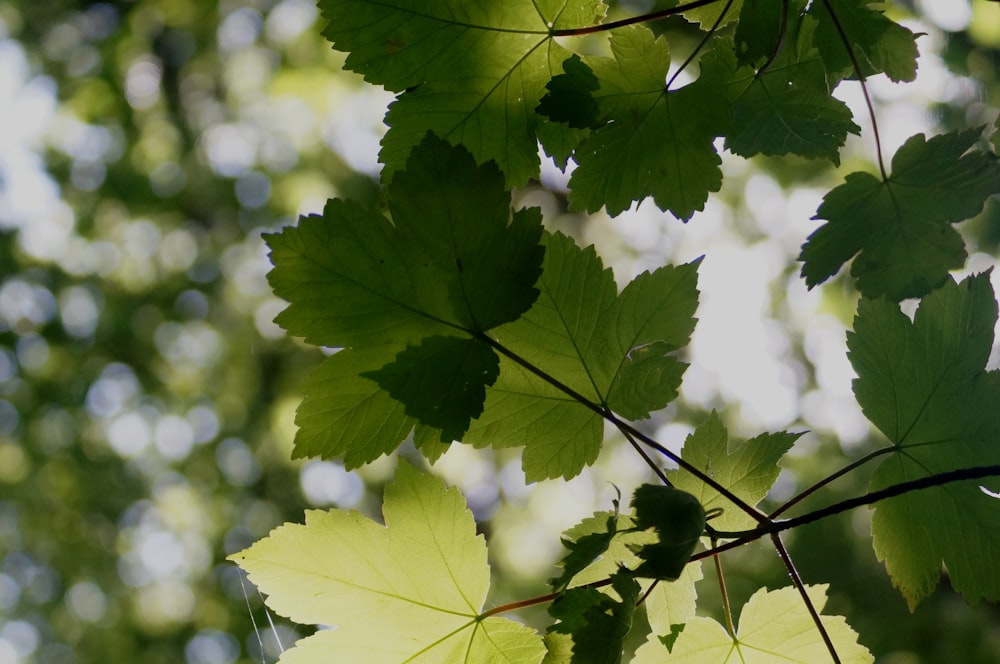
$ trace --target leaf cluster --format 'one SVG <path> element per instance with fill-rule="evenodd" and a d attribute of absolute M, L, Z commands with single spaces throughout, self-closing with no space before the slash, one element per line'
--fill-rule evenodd
<path fill-rule="evenodd" d="M 825 282 L 850 260 L 861 299 L 848 343 L 858 404 L 888 443 L 766 514 L 759 506 L 779 478 L 779 462 L 803 433 L 774 432 L 735 442 L 713 411 L 675 454 L 634 426 L 677 399 L 686 366 L 681 355 L 696 325 L 698 261 L 643 273 L 620 289 L 594 249 L 543 227 L 539 209 L 512 209 L 511 188 L 539 176 L 538 144 L 564 168 L 574 161 L 567 201 L 576 209 L 615 215 L 646 198 L 685 221 L 722 185 L 720 146 L 739 156 L 789 155 L 838 163 L 845 139 L 860 130 L 847 106 L 832 94 L 843 81 L 883 74 L 897 82 L 916 76 L 916 36 L 866 1 L 692 2 L 644 18 L 678 15 L 705 30 L 695 54 L 673 62 L 667 38 L 637 21 L 606 22 L 603 3 L 523 0 L 508 3 L 321 0 L 328 40 L 348 54 L 345 67 L 397 93 L 383 144 L 385 211 L 333 199 L 322 212 L 266 238 L 274 265 L 269 283 L 290 304 L 276 321 L 292 335 L 333 351 L 310 378 L 297 418 L 296 456 L 339 457 L 349 469 L 372 461 L 409 441 L 432 463 L 453 444 L 521 449 L 526 480 L 574 477 L 598 458 L 609 423 L 642 455 L 660 482 L 635 489 L 628 512 L 599 512 L 562 535 L 567 552 L 549 595 L 484 612 L 489 581 L 485 544 L 456 491 L 403 463 L 384 499 L 385 526 L 343 509 L 309 514 L 305 526 L 286 525 L 234 558 L 269 595 L 272 608 L 299 621 L 339 626 L 303 641 L 283 661 L 320 661 L 329 651 L 362 661 L 615 663 L 645 601 L 651 632 L 634 661 L 765 662 L 777 652 L 788 661 L 873 661 L 842 617 L 821 615 L 827 588 L 802 581 L 779 533 L 847 509 L 837 504 L 786 521 L 777 517 L 836 478 L 880 456 L 868 494 L 850 505 L 876 504 L 872 528 L 876 553 L 912 607 L 932 591 L 945 564 L 955 589 L 971 601 L 1000 599 L 994 568 L 1000 525 L 976 466 L 1000 467 L 1000 373 L 986 369 L 998 312 L 988 273 L 955 281 L 948 272 L 963 265 L 966 246 L 951 225 L 979 213 L 988 197 L 1000 191 L 1000 163 L 975 130 L 909 138 L 879 175 L 855 171 L 825 197 L 816 217 L 824 222 L 801 248 L 802 274 L 810 288 Z M 722 573 L 721 553 L 769 536 L 795 587 L 755 593 L 734 621 Z M 727 626 L 694 614 L 695 583 L 708 556 L 715 559 Z M 547 601 L 553 622 L 544 636 L 495 614 Z M 572 36 L 608 32 L 604 52 L 571 52 Z M 912 320 L 901 312 L 900 299 L 922 297 Z M 666 472 L 645 448 L 676 466 Z"/>

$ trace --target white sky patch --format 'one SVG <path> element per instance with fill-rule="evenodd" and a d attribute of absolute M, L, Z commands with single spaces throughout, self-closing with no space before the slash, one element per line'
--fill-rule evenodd
<path fill-rule="evenodd" d="M 961 1 L 943 2 L 939 0 L 917 0 L 917 4 L 921 12 L 940 29 L 951 32 L 964 31 L 969 25 L 972 18 L 972 9 L 970 3 Z"/>
<path fill-rule="evenodd" d="M 699 270 L 699 287 L 702 293 L 697 315 L 699 321 L 691 343 L 691 366 L 682 389 L 689 400 L 711 402 L 716 393 L 728 402 L 739 403 L 741 419 L 749 426 L 774 428 L 786 425 L 797 417 L 797 390 L 793 376 L 781 360 L 781 349 L 788 343 L 769 316 L 770 302 L 768 283 L 775 277 L 774 270 L 785 262 L 767 242 L 748 247 L 718 246 L 706 257 Z M 702 381 L 708 381 L 709 390 L 697 384 Z"/>

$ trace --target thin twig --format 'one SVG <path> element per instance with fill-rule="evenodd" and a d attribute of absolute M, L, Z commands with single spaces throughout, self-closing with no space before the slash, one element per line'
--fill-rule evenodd
<path fill-rule="evenodd" d="M 895 450 L 895 446 L 888 446 L 874 451 L 854 461 L 835 473 L 826 477 L 798 494 L 780 506 L 768 515 L 772 520 L 817 491 L 821 488 L 877 457 Z"/>
<path fill-rule="evenodd" d="M 737 496 L 727 488 L 698 468 L 619 418 L 606 406 L 596 403 L 509 349 L 497 340 L 483 333 L 475 333 L 475 336 L 537 377 L 548 383 L 590 410 L 613 424 L 625 435 L 630 435 L 676 463 L 681 468 L 689 472 L 760 523 L 766 523 L 766 517 Z M 643 455 L 655 473 L 658 467 L 649 457 Z"/>
<path fill-rule="evenodd" d="M 873 103 L 867 85 L 867 80 L 844 28 L 834 11 L 830 0 L 822 0 L 823 5 L 829 14 L 848 55 L 859 81 L 871 122 L 875 141 L 878 165 L 883 181 L 888 181 L 889 177 L 886 168 L 878 125 Z"/>
<path fill-rule="evenodd" d="M 721 555 L 713 556 L 717 575 L 726 623 L 727 628 L 731 637 L 735 639 L 737 636 L 733 621 L 730 599 L 728 593 L 721 561 Z M 713 537 L 712 542 L 713 549 L 716 545 L 716 541 Z"/>
<path fill-rule="evenodd" d="M 789 574 L 816 626 L 835 664 L 841 664 L 841 660 L 820 616 L 808 594 L 807 590 L 786 548 L 777 533 L 772 533 L 771 539 Z"/>
<path fill-rule="evenodd" d="M 650 22 L 677 15 L 689 10 L 712 4 L 720 0 L 696 0 L 675 7 L 598 25 L 576 28 L 554 29 L 549 33 L 553 36 L 576 36 L 596 33 L 636 24 Z"/>
<path fill-rule="evenodd" d="M 782 0 L 781 15 L 779 26 L 779 35 L 774 49 L 766 62 L 757 70 L 756 75 L 758 77 L 771 67 L 779 56 L 783 48 L 784 42 L 786 37 L 788 22 L 789 5 L 788 0 Z"/>
<path fill-rule="evenodd" d="M 714 34 L 730 9 L 734 0 L 727 0 L 726 4 L 713 24 L 703 37 L 697 46 L 682 63 L 668 81 L 665 87 L 668 90 L 679 75 L 691 63 L 708 41 Z"/>

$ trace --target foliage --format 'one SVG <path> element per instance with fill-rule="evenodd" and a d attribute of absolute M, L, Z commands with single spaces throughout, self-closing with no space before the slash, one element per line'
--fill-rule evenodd
<path fill-rule="evenodd" d="M 770 648 L 807 661 L 840 660 L 905 657 L 918 661 L 997 662 L 994 578 L 997 404 L 994 263 L 999 241 L 996 145 L 980 140 L 999 103 L 995 2 L 975 0 L 965 26 L 928 3 L 884 5 L 864 1 L 448 2 L 265 0 L 98 3 L 13 1 L 0 8 L 0 265 L 0 660 L 32 662 L 183 662 L 201 664 L 347 659 L 345 641 L 370 650 L 412 635 L 427 646 L 417 660 L 488 661 L 491 654 L 546 662 L 753 658 Z M 336 588 L 315 601 L 295 597 L 289 580 L 253 574 L 285 616 L 272 616 L 228 556 L 252 568 L 246 548 L 319 574 L 300 588 Z M 346 569 L 431 600 L 422 607 L 344 588 Z M 775 390 L 774 357 L 795 407 L 778 417 L 757 413 L 753 396 Z M 719 292 L 765 294 L 730 303 L 721 321 Z M 752 255 L 768 264 L 765 277 L 738 259 Z M 773 333 L 764 347 L 748 345 L 764 327 Z M 758 371 L 749 382 L 734 348 Z M 367 536 L 368 548 L 339 553 Z"/>
<path fill-rule="evenodd" d="M 634 661 L 874 661 L 841 616 L 821 616 L 827 587 L 805 585 L 779 534 L 860 505 L 875 504 L 874 549 L 912 608 L 932 591 L 944 561 L 955 588 L 969 600 L 1000 600 L 992 569 L 1000 523 L 980 478 L 1000 474 L 995 452 L 1000 373 L 984 370 L 998 317 L 995 296 L 985 273 L 954 283 L 947 271 L 963 266 L 965 245 L 950 224 L 973 217 L 1000 187 L 1000 168 L 990 147 L 976 146 L 981 129 L 911 138 L 895 153 L 891 174 L 853 173 L 824 199 L 817 216 L 828 221 L 804 243 L 802 273 L 811 288 L 828 279 L 850 258 L 862 298 L 848 342 L 858 404 L 891 443 L 822 480 L 769 514 L 756 509 L 779 477 L 778 463 L 802 434 L 766 433 L 734 446 L 715 411 L 690 435 L 680 456 L 627 422 L 647 419 L 677 398 L 686 364 L 677 358 L 695 328 L 698 262 L 646 271 L 619 289 L 592 247 L 582 248 L 569 236 L 542 230 L 540 209 L 513 209 L 507 187 L 537 176 L 536 140 L 564 165 L 568 155 L 577 163 L 569 182 L 569 206 L 615 216 L 646 198 L 686 222 L 722 184 L 717 138 L 735 155 L 795 155 L 838 163 L 847 135 L 860 132 L 847 106 L 831 95 L 842 78 L 911 80 L 916 66 L 915 35 L 862 2 L 727 5 L 687 16 L 705 29 L 696 50 L 676 68 L 665 38 L 641 24 L 709 2 L 606 24 L 596 3 L 483 5 L 456 0 L 431 6 L 398 0 L 382 4 L 321 1 L 333 47 L 348 52 L 345 66 L 397 92 L 381 154 L 389 219 L 349 201 L 330 200 L 323 212 L 269 237 L 272 288 L 290 303 L 276 322 L 308 343 L 339 348 L 311 382 L 299 415 L 297 454 L 337 455 L 353 466 L 392 451 L 408 436 L 431 463 L 459 441 L 479 447 L 523 447 L 522 465 L 527 481 L 574 477 L 598 459 L 607 421 L 633 446 L 661 482 L 635 488 L 628 513 L 600 512 L 564 535 L 563 573 L 550 581 L 555 593 L 481 612 L 487 580 L 464 571 L 473 554 L 452 550 L 456 521 L 471 536 L 472 520 L 435 507 L 441 490 L 404 465 L 385 497 L 385 530 L 346 511 L 309 515 L 305 526 L 288 525 L 234 558 L 265 591 L 274 610 L 299 621 L 337 624 L 289 651 L 286 661 L 323 661 L 332 654 L 403 661 L 491 661 L 505 649 L 519 661 L 619 662 L 638 606 L 656 584 L 694 585 L 685 568 L 700 558 L 714 556 L 727 626 L 693 614 L 687 591 L 676 618 L 658 619 Z M 767 535 L 793 579 L 793 587 L 754 592 L 734 626 L 720 557 L 725 551 Z M 784 520 L 775 517 L 825 485 L 883 454 L 867 495 Z M 543 649 L 528 631 L 487 653 L 496 613 L 545 602 L 552 618 Z M 567 52 L 555 38 L 606 31 L 609 56 Z M 906 297 L 922 297 L 912 324 L 896 304 Z M 677 87 L 678 78 L 702 51 L 697 79 Z M 680 466 L 666 474 L 643 447 Z M 332 558 L 344 565 L 331 575 L 315 564 Z M 579 577 L 598 564 L 602 576 L 581 585 Z"/>

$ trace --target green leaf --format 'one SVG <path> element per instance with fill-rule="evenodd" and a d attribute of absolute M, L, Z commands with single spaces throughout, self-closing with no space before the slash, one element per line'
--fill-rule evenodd
<path fill-rule="evenodd" d="M 810 288 L 825 281 L 857 253 L 851 271 L 862 294 L 872 298 L 883 295 L 896 300 L 924 295 L 944 282 L 950 270 L 962 267 L 966 254 L 963 238 L 949 225 L 977 215 L 990 195 L 1000 192 L 1000 164 L 995 154 L 969 149 L 978 141 L 979 129 L 935 136 L 927 141 L 922 133 L 912 137 L 893 156 L 891 174 L 886 182 L 868 173 L 858 172 L 848 175 L 845 182 L 826 195 L 815 218 L 829 220 L 807 239 L 799 258 L 803 263 L 802 274 Z"/>
<path fill-rule="evenodd" d="M 805 664 L 830 661 L 830 654 L 797 589 L 788 587 L 772 591 L 762 588 L 753 594 L 741 612 L 735 637 L 728 634 L 722 625 L 710 618 L 694 617 L 688 620 L 669 651 L 654 634 L 638 649 L 632 664 L 704 664 L 770 664 L 776 661 Z M 822 615 L 821 620 L 843 664 L 865 664 L 875 661 L 868 650 L 857 642 L 857 635 L 840 616 Z M 807 593 L 818 612 L 826 603 L 826 585 L 807 586 Z"/>
<path fill-rule="evenodd" d="M 425 444 L 431 428 L 442 442 L 461 438 L 470 420 L 482 412 L 486 387 L 496 380 L 499 359 L 480 337 L 485 331 L 519 317 L 534 303 L 543 256 L 541 218 L 537 208 L 510 213 L 510 195 L 495 164 L 477 165 L 469 153 L 428 134 L 386 190 L 392 222 L 379 213 L 350 202 L 330 200 L 321 216 L 303 217 L 298 225 L 266 237 L 275 268 L 267 275 L 276 293 L 290 302 L 276 320 L 291 333 L 318 345 L 343 348 L 306 384 L 306 395 L 297 418 L 296 456 L 344 456 L 346 465 L 356 467 L 396 448 L 418 421 L 429 427 L 420 434 L 421 447 L 434 459 L 442 450 Z M 389 397 L 405 404 L 401 411 Z"/>
<path fill-rule="evenodd" d="M 282 655 L 282 662 L 301 664 L 342 661 L 395 664 L 404 661 L 477 664 L 481 662 L 538 663 L 545 654 L 540 635 L 522 625 L 497 617 L 479 619 L 490 583 L 485 541 L 477 532 L 474 520 L 457 489 L 447 490 L 441 481 L 401 462 L 394 481 L 387 487 L 383 509 L 385 526 L 348 510 L 307 511 L 305 525 L 285 524 L 244 551 L 230 556 L 267 596 L 266 604 L 278 613 L 300 623 L 337 626 L 306 638 Z"/>
<path fill-rule="evenodd" d="M 405 413 L 426 425 L 442 429 L 440 440 L 446 442 L 461 438 L 467 429 L 470 421 L 482 412 L 486 387 L 494 383 L 499 373 L 499 359 L 489 345 L 478 339 L 465 339 L 438 336 L 425 338 L 418 346 L 411 346 L 398 354 L 393 362 L 362 376 L 373 379 L 396 400 L 405 404 Z"/>
<path fill-rule="evenodd" d="M 993 345 L 997 304 L 986 273 L 956 283 L 950 280 L 923 299 L 912 322 L 892 303 L 884 299 L 860 301 L 853 332 L 848 335 L 849 358 L 858 376 L 853 387 L 864 414 L 896 446 L 893 454 L 879 465 L 871 481 L 872 490 L 961 468 L 1000 463 L 1000 371 L 984 371 Z M 996 499 L 980 491 L 981 481 L 956 483 L 906 494 L 877 503 L 872 526 L 876 553 L 912 608 L 937 587 L 942 561 L 947 568 L 952 586 L 970 602 L 1000 599 L 1000 578 L 996 573 L 996 553 L 1000 548 L 1000 516 Z"/>
<path fill-rule="evenodd" d="M 415 420 L 405 414 L 404 405 L 396 401 L 374 381 L 360 375 L 384 366 L 394 356 L 391 347 L 376 347 L 339 352 L 328 358 L 310 374 L 304 385 L 305 397 L 297 411 L 295 421 L 298 428 L 295 438 L 293 458 L 317 456 L 328 458 L 342 457 L 346 469 L 357 468 L 393 451 L 414 427 Z"/>
<path fill-rule="evenodd" d="M 685 221 L 704 206 L 710 191 L 718 191 L 722 181 L 721 160 L 713 144 L 715 137 L 724 133 L 728 118 L 726 100 L 716 85 L 697 82 L 675 91 L 667 91 L 665 82 L 670 60 L 665 39 L 656 38 L 646 26 L 632 26 L 614 31 L 609 42 L 614 58 L 587 58 L 587 62 L 600 82 L 600 89 L 594 95 L 603 117 L 612 121 L 591 133 L 577 148 L 575 158 L 578 165 L 570 180 L 570 203 L 575 208 L 595 212 L 603 206 L 614 217 L 635 202 L 651 196 L 658 206 Z"/>
<path fill-rule="evenodd" d="M 693 313 L 697 303 L 697 261 L 683 266 L 669 266 L 637 276 L 616 298 L 616 286 L 610 270 L 606 270 L 592 248 L 580 249 L 571 239 L 558 233 L 547 237 L 543 275 L 537 286 L 541 294 L 533 307 L 519 319 L 492 332 L 500 345 L 592 404 L 607 407 L 628 417 L 642 417 L 674 398 L 686 365 L 667 355 L 686 345 L 695 324 Z M 505 355 L 497 382 L 488 390 L 484 412 L 471 426 L 464 440 L 479 446 L 524 446 L 523 466 L 529 482 L 556 476 L 572 477 L 597 458 L 603 436 L 603 420 L 600 414 Z M 628 382 L 639 379 L 648 391 L 642 392 Z"/>
<path fill-rule="evenodd" d="M 731 445 L 726 428 L 714 410 L 707 420 L 703 423 L 686 439 L 682 452 L 683 459 L 721 484 L 749 505 L 754 506 L 764 498 L 777 480 L 780 470 L 777 463 L 801 435 L 783 432 L 762 434 L 743 443 Z M 711 526 L 718 531 L 736 531 L 750 529 L 758 524 L 754 519 L 714 489 L 686 470 L 680 469 L 669 472 L 669 477 L 674 486 L 694 494 L 706 511 L 722 507 L 723 513 L 711 521 Z"/>
<path fill-rule="evenodd" d="M 559 562 L 563 568 L 561 575 L 550 580 L 550 584 L 555 592 L 560 592 L 566 589 L 573 577 L 592 564 L 606 552 L 618 531 L 617 525 L 618 516 L 617 511 L 607 514 L 606 518 L 603 514 L 595 514 L 594 518 L 599 524 L 603 519 L 603 530 L 599 529 L 575 536 L 564 536 L 561 541 L 570 552 Z"/>
<path fill-rule="evenodd" d="M 715 2 L 683 12 L 683 16 L 689 21 L 697 23 L 705 30 L 711 29 L 718 22 L 720 27 L 740 18 L 743 0 L 734 0 L 731 4 L 723 1 Z"/>
<path fill-rule="evenodd" d="M 522 184 L 539 173 L 535 108 L 544 93 L 544 85 L 557 73 L 570 53 L 556 43 L 549 32 L 554 29 L 583 27 L 602 22 L 606 7 L 598 0 L 585 0 L 568 4 L 562 0 L 509 0 L 499 4 L 450 0 L 428 3 L 417 0 L 323 0 L 318 4 L 327 23 L 323 33 L 337 50 L 348 52 L 345 68 L 363 74 L 368 81 L 402 93 L 390 109 L 386 119 L 390 129 L 383 140 L 381 156 L 386 180 L 402 166 L 409 152 L 430 129 L 454 144 L 463 143 L 479 161 L 496 160 L 511 186 Z"/>
<path fill-rule="evenodd" d="M 562 534 L 562 542 L 570 552 L 558 563 L 564 568 L 562 574 L 550 581 L 556 591 L 572 586 L 579 586 L 605 580 L 622 567 L 633 569 L 642 562 L 632 550 L 647 544 L 656 543 L 656 536 L 652 532 L 636 531 L 631 516 L 605 511 L 586 518 Z"/>
<path fill-rule="evenodd" d="M 571 635 L 573 643 L 570 664 L 616 664 L 621 661 L 623 641 L 630 631 L 639 591 L 639 585 L 626 570 L 620 570 L 612 576 L 611 588 L 617 597 L 593 588 L 573 588 L 563 593 L 553 601 L 548 612 L 559 621 L 549 628 L 550 632 Z"/>
<path fill-rule="evenodd" d="M 734 38 L 736 55 L 739 66 L 752 66 L 761 61 L 771 58 L 778 50 L 786 36 L 782 34 L 783 21 L 797 14 L 799 2 L 795 2 L 795 7 L 786 7 L 782 0 L 759 0 L 747 4 L 743 4 L 739 11 L 739 21 L 736 27 Z"/>
<path fill-rule="evenodd" d="M 762 71 L 758 72 L 748 67 L 738 67 L 732 52 L 717 48 L 703 63 L 703 77 L 723 85 L 732 105 L 732 125 L 726 136 L 726 148 L 742 156 L 795 154 L 809 158 L 826 158 L 839 165 L 839 152 L 849 133 L 857 134 L 861 129 L 852 121 L 852 113 L 845 103 L 832 96 L 825 66 L 812 42 L 817 23 L 808 16 L 800 18 L 792 14 L 778 58 Z M 745 5 L 745 11 L 752 5 Z"/>
<path fill-rule="evenodd" d="M 636 576 L 672 581 L 679 578 L 705 529 L 705 511 L 698 499 L 689 493 L 669 486 L 645 484 L 638 487 L 633 494 L 632 504 L 635 527 L 641 530 L 654 529 L 658 539 L 657 543 L 643 545 L 636 553 L 644 561 L 633 571 Z"/>
<path fill-rule="evenodd" d="M 695 616 L 697 596 L 695 585 L 703 576 L 701 560 L 687 564 L 679 578 L 668 583 L 658 582 L 647 594 L 644 603 L 649 624 L 654 635 L 659 635 L 660 641 L 670 649 L 686 623 Z"/>
<path fill-rule="evenodd" d="M 820 21 L 815 42 L 830 72 L 840 78 L 844 75 L 856 76 L 844 39 L 848 40 L 864 75 L 869 76 L 884 72 L 890 79 L 897 82 L 914 80 L 916 76 L 918 52 L 915 33 L 887 18 L 881 10 L 872 8 L 876 4 L 869 0 L 823 0 L 810 3 L 809 13 Z M 829 12 L 832 6 L 835 16 Z"/>
<path fill-rule="evenodd" d="M 548 92 L 541 100 L 537 109 L 538 113 L 558 122 L 565 122 L 571 127 L 583 129 L 596 127 L 602 124 L 599 120 L 600 108 L 592 93 L 600 89 L 600 82 L 589 67 L 583 63 L 578 55 L 574 54 L 561 65 L 565 73 L 555 76 L 546 86 Z"/>

